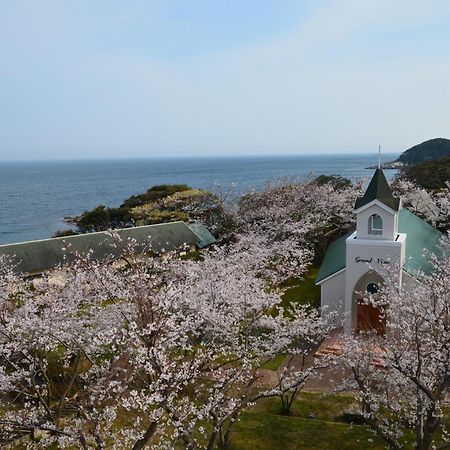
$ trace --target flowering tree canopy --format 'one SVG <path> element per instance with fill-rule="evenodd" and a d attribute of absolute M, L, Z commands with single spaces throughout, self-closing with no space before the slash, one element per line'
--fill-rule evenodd
<path fill-rule="evenodd" d="M 428 191 L 411 181 L 399 178 L 393 185 L 394 191 L 397 195 L 402 197 L 404 207 L 408 208 L 413 213 L 423 218 L 433 225 L 438 227 L 441 231 L 450 232 L 450 182 L 446 183 L 444 188 L 437 191 Z"/>
<path fill-rule="evenodd" d="M 241 233 L 252 237 L 257 236 L 265 240 L 265 246 L 272 249 L 276 260 L 280 260 L 286 275 L 302 275 L 302 270 L 315 257 L 319 260 L 323 255 L 329 242 L 337 236 L 343 234 L 350 229 L 354 222 L 353 207 L 355 199 L 361 194 L 361 183 L 351 186 L 333 183 L 332 181 L 324 183 L 312 181 L 300 183 L 291 183 L 287 181 L 281 181 L 274 185 L 270 185 L 264 190 L 260 192 L 252 192 L 245 195 L 240 199 L 236 222 L 240 225 Z"/>
<path fill-rule="evenodd" d="M 397 275 L 389 275 L 378 296 L 368 297 L 366 301 L 383 310 L 386 318 L 387 330 L 386 335 L 380 336 L 375 333 L 362 334 L 347 338 L 344 348 L 343 361 L 350 374 L 345 388 L 359 391 L 363 402 L 363 413 L 370 426 L 394 449 L 413 446 L 421 450 L 448 446 L 448 435 L 442 424 L 444 400 L 450 388 L 450 260 L 448 254 L 443 259 L 433 258 L 434 272 L 430 275 L 420 274 L 418 280 L 404 279 L 401 286 Z"/>
<path fill-rule="evenodd" d="M 93 261 L 89 254 L 56 272 L 35 280 L 25 280 L 17 277 L 2 264 L 0 311 L 0 402 L 11 406 L 4 410 L 0 408 L 1 440 L 17 438 L 20 430 L 41 431 L 41 440 L 27 444 L 41 449 L 55 440 L 62 447 L 76 445 L 85 448 L 142 448 L 147 445 L 157 448 L 172 448 L 178 441 L 187 448 L 228 448 L 231 443 L 234 425 L 241 411 L 261 397 L 276 395 L 304 384 L 313 371 L 292 369 L 284 371 L 277 386 L 265 386 L 259 382 L 263 365 L 280 353 L 303 353 L 307 346 L 319 342 L 325 327 L 315 313 L 301 307 L 293 307 L 288 316 L 279 306 L 280 292 L 269 291 L 259 264 L 263 257 L 247 252 L 241 247 L 225 247 L 196 261 L 184 261 L 178 258 L 148 258 L 136 253 L 133 243 L 116 243 L 124 247 L 121 259 L 102 262 Z"/>

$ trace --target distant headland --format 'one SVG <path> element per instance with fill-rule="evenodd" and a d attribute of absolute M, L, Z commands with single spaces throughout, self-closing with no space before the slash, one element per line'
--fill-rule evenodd
<path fill-rule="evenodd" d="M 450 139 L 442 138 L 434 138 L 416 145 L 406 150 L 394 161 L 386 162 L 381 165 L 381 169 L 401 169 L 405 167 L 439 159 L 450 156 Z M 374 169 L 379 166 L 371 166 L 366 169 Z"/>

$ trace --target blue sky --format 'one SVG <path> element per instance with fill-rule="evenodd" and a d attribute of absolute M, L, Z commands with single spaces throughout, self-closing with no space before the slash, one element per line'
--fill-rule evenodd
<path fill-rule="evenodd" d="M 374 152 L 380 143 L 387 152 L 403 150 L 432 136 L 450 137 L 450 1 L 446 0 L 297 0 L 131 0 L 126 2 L 115 0 L 0 0 L 0 159 L 35 159 L 244 154 Z"/>

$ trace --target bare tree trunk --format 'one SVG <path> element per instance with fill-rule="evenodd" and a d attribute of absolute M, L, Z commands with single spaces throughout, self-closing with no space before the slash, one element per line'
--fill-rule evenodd
<path fill-rule="evenodd" d="M 436 429 L 431 426 L 430 428 L 427 423 L 425 423 L 423 428 L 423 432 L 421 437 L 421 441 L 416 444 L 416 448 L 419 450 L 429 450 L 436 447 L 433 447 L 433 438 L 435 430 Z M 450 444 L 447 445 L 450 447 Z"/>
<path fill-rule="evenodd" d="M 280 394 L 281 404 L 281 409 L 280 413 L 286 416 L 290 416 L 292 412 L 292 406 L 294 401 L 297 397 L 297 396 L 300 391 L 300 389 L 296 388 L 291 391 L 283 392 L 285 393 Z"/>
<path fill-rule="evenodd" d="M 281 407 L 280 411 L 281 415 L 290 416 L 291 414 L 291 408 L 292 402 L 291 402 L 289 397 L 291 397 L 286 393 L 282 393 L 280 396 L 281 403 Z"/>
<path fill-rule="evenodd" d="M 78 438 L 82 448 L 85 450 L 88 450 L 89 448 L 89 447 L 86 440 L 85 436 L 81 433 L 80 433 Z"/>
<path fill-rule="evenodd" d="M 150 426 L 147 429 L 147 430 L 142 438 L 137 441 L 132 448 L 132 450 L 140 450 L 144 448 L 144 447 L 155 433 L 157 429 L 157 422 L 151 422 Z"/>
<path fill-rule="evenodd" d="M 97 429 L 94 433 L 96 445 L 96 450 L 105 450 L 106 448 L 105 444 L 98 431 Z"/>
<path fill-rule="evenodd" d="M 422 450 L 429 450 L 434 447 L 432 446 L 433 440 L 433 434 L 429 433 L 425 433 L 422 439 L 421 445 L 416 447 L 417 449 Z"/>
<path fill-rule="evenodd" d="M 421 396 L 421 393 L 417 387 L 416 392 L 416 422 L 415 426 L 416 444 L 416 448 L 419 450 L 426 450 L 422 447 L 424 426 L 423 419 L 423 404 Z"/>
<path fill-rule="evenodd" d="M 183 433 L 182 437 L 181 438 L 183 441 L 185 445 L 185 449 L 188 450 L 194 450 L 198 447 L 197 446 L 195 442 L 187 433 Z"/>
<path fill-rule="evenodd" d="M 207 450 L 213 450 L 216 446 L 217 441 L 219 432 L 214 428 L 213 432 L 212 432 L 208 443 Z"/>
<path fill-rule="evenodd" d="M 61 420 L 63 407 L 66 401 L 66 398 L 69 394 L 75 382 L 77 375 L 78 367 L 81 360 L 81 354 L 77 352 L 76 358 L 69 383 L 67 384 L 66 388 L 61 396 L 56 409 L 56 418 L 57 424 Z"/>
<path fill-rule="evenodd" d="M 234 430 L 237 421 L 235 416 L 233 416 L 228 427 L 224 437 L 220 445 L 220 449 L 223 450 L 231 450 Z"/>

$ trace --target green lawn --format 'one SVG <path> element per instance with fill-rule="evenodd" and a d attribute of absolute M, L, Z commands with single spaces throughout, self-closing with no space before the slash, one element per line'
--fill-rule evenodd
<path fill-rule="evenodd" d="M 351 410 L 358 411 L 359 407 L 354 397 L 350 395 L 339 395 L 311 392 L 301 392 L 294 402 L 292 409 L 292 416 L 306 419 L 312 412 L 316 419 L 326 421 L 334 421 L 339 420 L 343 412 L 347 412 Z M 252 409 L 252 411 L 261 414 L 270 414 L 277 415 L 280 410 L 280 402 L 278 398 L 268 398 L 260 400 Z"/>
<path fill-rule="evenodd" d="M 286 356 L 285 354 L 280 354 L 282 355 L 278 355 L 268 362 L 262 366 L 263 369 L 275 371 L 278 369 L 283 362 Z"/>
<path fill-rule="evenodd" d="M 383 440 L 373 434 L 367 426 L 347 423 L 343 420 L 342 413 L 347 412 L 359 412 L 359 406 L 354 397 L 347 395 L 341 395 L 301 392 L 294 403 L 291 416 L 280 415 L 280 401 L 275 398 L 264 399 L 248 410 L 242 413 L 241 417 L 236 427 L 233 443 L 233 450 L 358 450 L 362 449 L 379 450 L 386 448 Z M 450 428 L 450 410 L 445 409 L 444 421 L 446 428 Z M 414 439 L 412 432 L 407 432 L 404 437 L 410 441 Z M 404 448 L 411 448 L 410 444 L 406 444 Z"/>
<path fill-rule="evenodd" d="M 296 278 L 291 278 L 281 286 L 287 288 L 283 296 L 281 306 L 285 308 L 289 306 L 292 303 L 298 303 L 307 305 L 311 305 L 317 309 L 320 305 L 320 286 L 315 286 L 315 280 L 319 268 L 316 266 L 312 266 L 308 272 L 302 279 Z"/>
<path fill-rule="evenodd" d="M 311 393 L 302 393 L 293 408 L 293 416 L 283 416 L 279 414 L 279 401 L 275 399 L 267 399 L 242 414 L 241 418 L 236 428 L 233 444 L 233 450 L 240 450 L 334 450 L 385 449 L 382 441 L 371 433 L 367 427 L 359 425 L 353 425 L 344 423 L 339 416 L 345 411 L 356 408 L 353 398 L 348 396 L 326 395 Z M 309 414 L 314 414 L 314 418 L 308 418 Z"/>
<path fill-rule="evenodd" d="M 264 415 L 246 411 L 237 427 L 233 448 L 235 450 L 352 450 L 371 449 L 380 450 L 385 448 L 381 440 L 372 435 L 368 429 L 363 426 L 321 421 L 314 419 L 307 419 L 266 414 Z"/>

